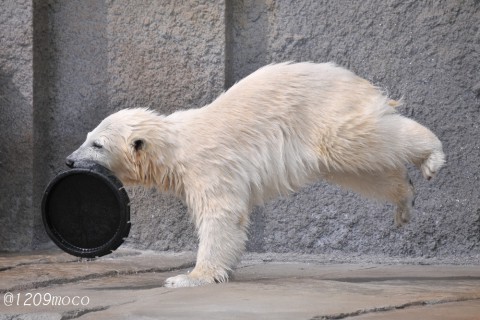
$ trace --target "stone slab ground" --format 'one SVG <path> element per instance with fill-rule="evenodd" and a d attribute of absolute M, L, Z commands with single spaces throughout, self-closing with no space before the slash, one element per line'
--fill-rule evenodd
<path fill-rule="evenodd" d="M 119 250 L 114 254 L 91 261 L 81 260 L 58 251 L 11 254 L 0 254 L 0 319 L 227 319 L 352 319 L 356 320 L 375 319 L 467 319 L 480 320 L 480 265 L 433 264 L 429 261 L 411 260 L 377 259 L 370 263 L 341 260 L 330 257 L 314 255 L 251 254 L 246 255 L 234 274 L 234 278 L 228 283 L 195 288 L 170 289 L 162 286 L 167 277 L 191 270 L 196 256 L 192 253 L 161 253 L 131 250 Z"/>

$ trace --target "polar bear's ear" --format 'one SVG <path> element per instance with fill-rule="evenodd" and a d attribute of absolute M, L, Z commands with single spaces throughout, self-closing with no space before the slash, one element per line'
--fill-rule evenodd
<path fill-rule="evenodd" d="M 144 141 L 145 140 L 139 139 L 135 139 L 133 142 L 133 146 L 136 152 L 137 151 L 141 150 L 143 149 L 145 144 Z"/>

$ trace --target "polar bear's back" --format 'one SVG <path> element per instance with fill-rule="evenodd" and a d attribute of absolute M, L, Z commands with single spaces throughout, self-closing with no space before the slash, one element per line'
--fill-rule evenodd
<path fill-rule="evenodd" d="M 388 100 L 378 88 L 347 70 L 330 63 L 319 64 L 309 63 L 283 63 L 263 67 L 239 82 L 206 107 L 184 114 L 186 121 L 182 131 L 188 136 L 188 159 L 199 163 L 210 172 L 217 172 L 227 186 L 230 181 L 245 181 L 250 190 L 259 190 L 268 195 L 288 192 L 307 182 L 318 179 L 318 174 L 331 169 L 343 169 L 352 164 L 341 163 L 343 158 L 367 163 L 377 156 L 374 150 L 365 151 L 366 145 L 384 148 L 383 132 L 378 132 L 378 121 L 385 113 L 395 113 L 387 104 Z"/>
<path fill-rule="evenodd" d="M 376 87 L 366 80 L 359 77 L 349 70 L 339 67 L 332 63 L 326 63 L 318 64 L 306 62 L 302 63 L 285 63 L 269 65 L 259 69 L 236 84 L 205 109 L 209 111 L 210 115 L 240 121 L 283 121 L 288 123 L 291 128 L 301 129 L 325 126 L 332 127 L 351 120 L 348 116 L 359 117 L 375 117 L 395 111 L 388 105 L 388 98 Z M 311 120 L 317 125 L 306 126 Z"/>
<path fill-rule="evenodd" d="M 259 69 L 237 83 L 216 101 L 220 103 L 214 105 L 222 107 L 227 104 L 244 109 L 249 106 L 256 108 L 249 102 L 257 101 L 257 105 L 266 102 L 265 107 L 271 106 L 277 113 L 282 112 L 282 108 L 299 108 L 309 106 L 324 109 L 328 108 L 341 109 L 345 107 L 358 107 L 372 106 L 366 98 L 383 100 L 385 98 L 380 90 L 369 82 L 348 70 L 331 63 L 324 63 L 318 64 L 307 62 L 302 63 L 284 63 L 268 65 Z"/>

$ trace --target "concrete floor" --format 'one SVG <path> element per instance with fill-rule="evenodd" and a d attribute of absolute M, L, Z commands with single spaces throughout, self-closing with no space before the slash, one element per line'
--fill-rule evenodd
<path fill-rule="evenodd" d="M 480 319 L 480 265 L 419 264 L 410 262 L 384 261 L 380 264 L 324 262 L 323 257 L 302 255 L 254 254 L 246 255 L 229 283 L 193 288 L 171 289 L 162 287 L 167 277 L 188 271 L 194 265 L 194 253 L 179 254 L 146 252 L 130 250 L 118 250 L 114 254 L 92 261 L 84 261 L 57 251 L 22 254 L 0 254 L 0 319 L 255 319 L 353 319 L 357 320 L 376 319 L 436 319 Z"/>

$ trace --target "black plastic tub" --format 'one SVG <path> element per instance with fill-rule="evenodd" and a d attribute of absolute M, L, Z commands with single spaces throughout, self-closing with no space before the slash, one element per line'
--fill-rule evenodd
<path fill-rule="evenodd" d="M 86 163 L 79 167 L 58 174 L 49 184 L 44 193 L 42 203 L 42 218 L 47 234 L 59 248 L 72 255 L 85 258 L 92 258 L 106 255 L 117 249 L 128 235 L 131 227 L 130 218 L 130 203 L 128 195 L 120 181 L 106 168 L 94 163 Z"/>

